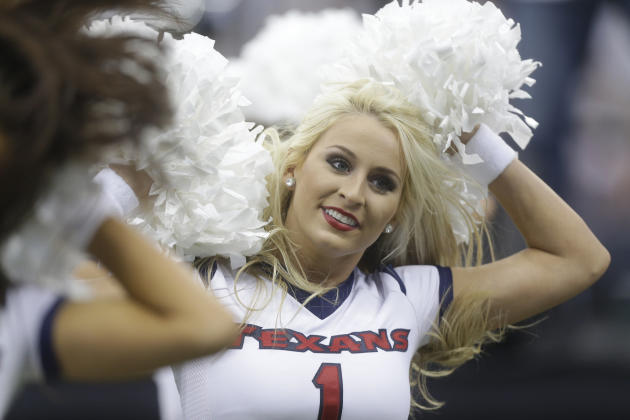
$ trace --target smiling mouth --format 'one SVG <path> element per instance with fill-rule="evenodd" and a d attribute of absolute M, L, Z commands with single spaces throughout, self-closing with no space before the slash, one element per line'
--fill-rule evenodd
<path fill-rule="evenodd" d="M 339 230 L 347 231 L 355 229 L 359 227 L 359 224 L 357 220 L 350 216 L 342 213 L 340 211 L 330 208 L 322 208 L 324 217 L 329 224 L 333 227 Z"/>

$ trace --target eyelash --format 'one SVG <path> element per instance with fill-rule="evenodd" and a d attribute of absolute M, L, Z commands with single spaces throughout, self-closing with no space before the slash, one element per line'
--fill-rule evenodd
<path fill-rule="evenodd" d="M 371 184 L 375 188 L 377 192 L 382 193 L 393 191 L 396 187 L 396 183 L 388 175 L 377 175 L 371 176 L 369 180 Z M 348 160 L 340 156 L 332 156 L 327 159 L 328 164 L 337 172 L 346 174 L 352 170 L 352 166 Z M 344 168 L 339 167 L 340 163 L 346 166 Z"/>
<path fill-rule="evenodd" d="M 395 190 L 396 186 L 395 182 L 391 180 L 389 176 L 382 175 L 378 175 L 373 177 L 372 181 L 372 185 L 380 192 L 390 192 Z M 381 185 L 380 186 L 375 183 L 380 181 Z"/>
<path fill-rule="evenodd" d="M 335 170 L 339 172 L 345 173 L 349 172 L 352 168 L 352 166 L 347 160 L 342 157 L 338 156 L 333 156 L 329 158 L 328 157 L 327 161 L 331 167 Z M 338 163 L 342 163 L 346 165 L 346 169 L 339 168 L 337 165 Z"/>

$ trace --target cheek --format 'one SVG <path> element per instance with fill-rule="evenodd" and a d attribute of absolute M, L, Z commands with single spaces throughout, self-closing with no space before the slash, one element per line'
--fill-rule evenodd
<path fill-rule="evenodd" d="M 389 197 L 381 203 L 379 214 L 379 219 L 381 219 L 383 224 L 385 224 L 389 222 L 393 219 L 397 212 L 400 201 L 400 195 L 398 195 Z"/>
<path fill-rule="evenodd" d="M 336 190 L 340 180 L 323 165 L 310 165 L 304 167 L 299 173 L 299 178 L 296 179 L 302 196 L 307 197 L 321 198 Z"/>

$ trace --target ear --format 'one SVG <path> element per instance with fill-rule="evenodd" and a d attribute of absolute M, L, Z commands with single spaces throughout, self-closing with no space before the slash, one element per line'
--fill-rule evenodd
<path fill-rule="evenodd" d="M 383 231 L 386 233 L 391 233 L 397 229 L 399 227 L 396 216 L 394 216 L 387 222 L 386 227 L 389 226 L 392 228 L 389 232 Z"/>
<path fill-rule="evenodd" d="M 293 190 L 295 186 L 296 182 L 295 177 L 295 172 L 294 168 L 288 168 L 284 174 L 283 173 L 282 181 L 289 190 Z"/>
<path fill-rule="evenodd" d="M 290 167 L 289 169 L 288 167 L 282 177 L 283 181 L 284 181 L 289 178 L 295 178 L 295 167 Z"/>

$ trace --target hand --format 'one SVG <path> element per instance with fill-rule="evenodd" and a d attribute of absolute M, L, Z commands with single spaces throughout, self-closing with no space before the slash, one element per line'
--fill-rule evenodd
<path fill-rule="evenodd" d="M 139 201 L 145 200 L 148 196 L 151 187 L 153 183 L 153 179 L 143 170 L 139 171 L 128 165 L 116 164 L 111 164 L 110 168 L 124 180 L 134 192 Z"/>
<path fill-rule="evenodd" d="M 463 144 L 466 145 L 470 140 L 477 132 L 480 126 L 478 123 L 473 129 L 471 132 L 464 132 L 460 135 L 460 139 Z M 456 145 L 452 142 L 449 148 L 448 148 L 446 152 L 450 155 L 454 155 L 458 153 L 458 149 Z"/>
<path fill-rule="evenodd" d="M 471 132 L 464 132 L 460 135 L 460 139 L 463 144 L 467 144 L 470 139 L 476 134 L 480 126 L 478 123 L 473 129 Z"/>

